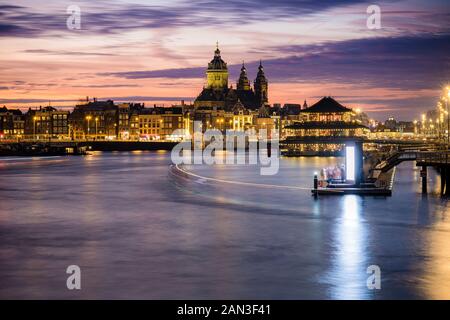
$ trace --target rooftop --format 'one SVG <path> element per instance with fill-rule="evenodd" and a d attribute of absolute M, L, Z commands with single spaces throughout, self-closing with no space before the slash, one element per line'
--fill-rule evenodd
<path fill-rule="evenodd" d="M 353 111 L 349 108 L 345 107 L 332 98 L 330 97 L 323 97 L 323 98 L 314 104 L 310 107 L 305 109 L 303 109 L 299 112 L 306 113 L 340 113 L 351 112 Z"/>

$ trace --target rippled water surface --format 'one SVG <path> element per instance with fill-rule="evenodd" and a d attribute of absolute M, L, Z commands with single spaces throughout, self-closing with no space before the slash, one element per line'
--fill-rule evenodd
<path fill-rule="evenodd" d="M 419 174 L 413 163 L 405 163 L 397 168 L 393 197 L 344 196 L 312 198 L 308 189 L 312 183 L 312 175 L 315 170 L 343 161 L 337 158 L 282 158 L 279 174 L 272 176 L 260 176 L 257 166 L 188 166 L 183 168 L 193 175 L 181 174 L 170 168 L 170 154 L 163 152 L 135 152 L 131 153 L 98 153 L 83 157 L 25 158 L 0 158 L 0 298 L 118 298 L 267 299 L 302 299 L 450 298 L 450 225 L 448 221 L 448 204 L 438 196 L 439 177 L 430 169 L 428 196 L 421 196 Z M 82 290 L 70 292 L 66 287 L 66 267 L 73 264 L 80 265 L 82 272 Z M 377 265 L 381 268 L 382 290 L 367 290 L 368 265 Z"/>

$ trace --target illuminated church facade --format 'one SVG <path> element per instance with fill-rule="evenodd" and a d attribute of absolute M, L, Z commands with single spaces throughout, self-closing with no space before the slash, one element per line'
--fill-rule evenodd
<path fill-rule="evenodd" d="M 227 64 L 221 57 L 221 53 L 217 45 L 213 58 L 208 64 L 206 72 L 206 85 L 198 96 L 194 102 L 194 107 L 222 109 L 226 111 L 232 111 L 236 105 L 242 105 L 245 109 L 252 110 L 258 110 L 263 107 L 268 103 L 268 82 L 265 76 L 263 67 L 261 61 L 258 70 L 257 76 L 252 87 L 248 78 L 246 67 L 243 62 L 239 78 L 236 84 L 236 89 L 229 85 L 229 74 Z"/>

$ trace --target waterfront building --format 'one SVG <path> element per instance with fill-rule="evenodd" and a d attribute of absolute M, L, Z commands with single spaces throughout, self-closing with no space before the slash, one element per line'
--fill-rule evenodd
<path fill-rule="evenodd" d="M 118 116 L 117 122 L 118 136 L 119 140 L 129 140 L 130 136 L 129 129 L 130 131 L 130 104 L 126 103 L 122 103 L 117 106 L 117 118 Z"/>
<path fill-rule="evenodd" d="M 135 118 L 144 107 L 144 104 L 128 103 L 122 103 L 117 106 L 117 135 L 119 140 L 137 140 L 139 133 L 139 118 Z"/>
<path fill-rule="evenodd" d="M 236 84 L 236 89 L 228 85 L 228 79 L 229 75 L 228 70 L 227 63 L 222 59 L 220 50 L 217 45 L 213 58 L 208 64 L 206 72 L 206 85 L 195 100 L 194 105 L 195 108 L 206 107 L 222 109 L 230 112 L 239 100 L 246 109 L 255 110 L 259 109 L 262 105 L 268 103 L 268 81 L 265 76 L 263 67 L 261 61 L 260 63 L 257 76 L 254 82 L 254 91 L 251 86 L 244 63 L 242 64 L 240 76 Z"/>
<path fill-rule="evenodd" d="M 139 121 L 139 140 L 163 140 L 176 141 L 184 139 L 186 135 L 185 129 L 186 123 L 182 107 L 156 107 L 152 108 L 144 108 L 140 110 L 138 115 Z M 180 128 L 184 132 L 180 135 Z M 175 130 L 179 130 L 176 133 Z"/>
<path fill-rule="evenodd" d="M 250 110 L 246 109 L 239 99 L 233 108 L 232 113 L 232 119 L 229 120 L 229 124 L 231 120 L 231 125 L 228 127 L 232 130 L 237 131 L 243 131 L 247 130 L 251 128 L 253 124 L 253 116 Z"/>
<path fill-rule="evenodd" d="M 93 101 L 86 100 L 86 102 L 75 106 L 75 107 L 69 118 L 70 128 L 70 135 L 72 139 L 79 140 L 114 140 L 118 138 L 117 117 L 117 107 L 112 100 L 102 101 L 98 101 L 94 97 Z"/>
<path fill-rule="evenodd" d="M 0 109 L 0 139 L 21 139 L 24 135 L 24 116 L 22 112 L 18 109 L 7 109 L 5 106 Z"/>
<path fill-rule="evenodd" d="M 68 137 L 68 121 L 69 111 L 55 110 L 51 115 L 51 119 L 52 123 L 51 127 L 53 137 L 59 138 L 62 139 L 67 139 Z"/>
<path fill-rule="evenodd" d="M 136 110 L 131 110 L 130 114 L 130 118 L 129 133 L 130 140 L 135 140 L 133 141 L 139 140 L 140 133 L 139 124 L 139 117 L 140 111 Z"/>
<path fill-rule="evenodd" d="M 286 136 L 284 128 L 285 128 L 294 123 L 301 120 L 300 112 L 302 108 L 303 107 L 299 104 L 284 104 L 282 108 L 280 108 L 277 112 L 280 117 L 280 128 L 281 126 L 280 138 L 285 138 Z M 306 100 L 305 103 L 306 105 Z"/>
<path fill-rule="evenodd" d="M 330 97 L 323 97 L 320 101 L 305 109 L 300 110 L 301 121 L 297 121 L 285 127 L 286 141 L 286 146 L 290 151 L 310 153 L 313 154 L 319 152 L 333 152 L 338 153 L 342 150 L 343 144 L 329 144 L 324 141 L 337 138 L 343 139 L 347 137 L 352 138 L 365 136 L 368 132 L 368 128 L 355 118 L 356 112 L 342 105 Z"/>
<path fill-rule="evenodd" d="M 161 140 L 161 129 L 163 120 L 161 114 L 159 114 L 155 108 L 146 108 L 140 111 L 138 116 L 139 128 L 139 140 L 145 141 L 152 140 Z"/>
<path fill-rule="evenodd" d="M 253 118 L 254 129 L 259 133 L 261 129 L 265 129 L 270 138 L 272 130 L 280 131 L 281 118 L 279 115 L 279 111 L 266 105 L 263 105 L 258 112 Z"/>
<path fill-rule="evenodd" d="M 161 138 L 164 140 L 176 141 L 181 140 L 185 138 L 185 134 L 179 134 L 179 131 L 183 129 L 185 124 L 183 110 L 181 107 L 168 107 L 164 108 L 159 108 L 159 112 L 161 113 L 162 122 L 161 123 Z M 178 129 L 177 133 L 173 132 Z"/>
<path fill-rule="evenodd" d="M 233 121 L 233 117 L 232 113 L 226 113 L 222 108 L 204 106 L 196 108 L 193 112 L 192 116 L 194 121 L 201 122 L 201 128 L 202 132 L 203 132 L 209 129 L 217 129 L 223 131 L 232 127 L 228 123 Z M 194 129 L 192 126 L 190 132 L 192 134 Z"/>
<path fill-rule="evenodd" d="M 384 122 L 385 123 L 380 123 L 374 127 L 372 131 L 369 135 L 370 138 L 377 139 L 401 139 L 399 140 L 408 139 L 413 139 L 416 137 L 417 131 L 416 125 L 411 121 L 398 121 L 391 117 Z"/>
<path fill-rule="evenodd" d="M 87 98 L 86 102 L 76 105 L 70 117 L 71 138 L 76 139 L 101 140 L 139 140 L 139 113 L 144 108 L 144 104 L 134 103 L 123 103 L 116 105 L 112 100 L 102 101 L 98 101 L 95 97 L 92 102 Z"/>
<path fill-rule="evenodd" d="M 69 111 L 63 110 L 59 110 L 50 106 L 42 108 L 40 106 L 38 110 L 29 109 L 25 116 L 24 129 L 24 133 L 28 138 L 37 139 L 67 139 L 69 136 Z"/>

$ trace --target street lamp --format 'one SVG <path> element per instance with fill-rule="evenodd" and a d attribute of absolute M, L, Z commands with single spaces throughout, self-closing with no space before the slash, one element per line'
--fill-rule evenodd
<path fill-rule="evenodd" d="M 438 119 L 437 119 L 439 131 L 439 140 L 441 140 L 443 136 L 443 110 L 440 102 L 437 103 L 438 113 Z"/>
<path fill-rule="evenodd" d="M 95 140 L 97 140 L 97 126 L 99 118 L 97 117 L 95 117 Z"/>
<path fill-rule="evenodd" d="M 424 136 L 425 132 L 426 116 L 425 114 L 424 114 L 421 115 L 422 121 L 422 133 Z"/>
<path fill-rule="evenodd" d="M 87 125 L 87 137 L 89 140 L 90 130 L 89 121 L 90 121 L 92 117 L 89 115 L 87 117 L 86 115 Z"/>
<path fill-rule="evenodd" d="M 37 118 L 35 115 L 33 118 L 33 140 L 36 140 L 36 122 Z"/>

